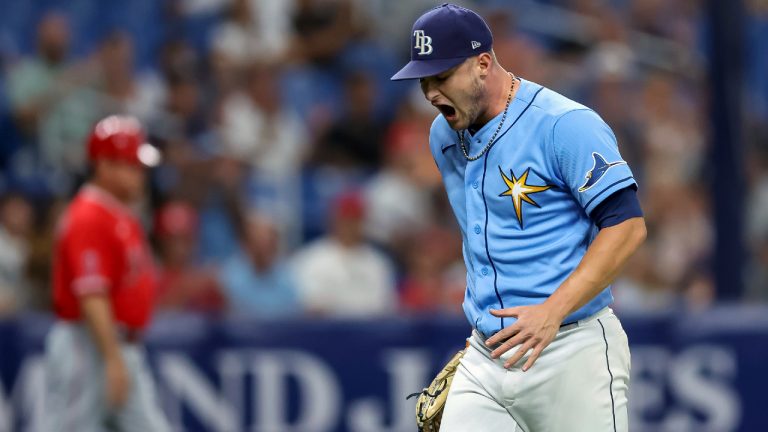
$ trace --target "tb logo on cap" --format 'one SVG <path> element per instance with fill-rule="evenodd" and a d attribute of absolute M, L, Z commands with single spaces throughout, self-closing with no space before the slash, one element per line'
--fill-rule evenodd
<path fill-rule="evenodd" d="M 419 49 L 418 55 L 427 55 L 432 53 L 433 49 L 431 45 L 432 37 L 426 36 L 423 30 L 415 30 L 414 33 L 415 40 L 415 44 L 414 48 Z"/>

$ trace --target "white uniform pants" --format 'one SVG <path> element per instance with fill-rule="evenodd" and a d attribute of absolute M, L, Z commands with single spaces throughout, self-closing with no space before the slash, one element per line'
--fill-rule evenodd
<path fill-rule="evenodd" d="M 527 355 L 510 369 L 503 369 L 504 361 L 513 355 L 517 347 L 504 354 L 500 359 L 492 359 L 481 335 L 475 331 L 469 339 L 470 344 L 450 388 L 440 432 L 624 432 L 628 431 L 627 396 L 629 383 L 630 357 L 627 338 L 618 319 L 608 307 L 590 317 L 562 328 L 550 345 L 545 349 L 532 368 L 525 372 L 521 369 L 527 359 Z"/>
<path fill-rule="evenodd" d="M 121 347 L 130 381 L 130 392 L 126 404 L 119 410 L 111 410 L 107 404 L 103 361 L 85 325 L 60 321 L 55 324 L 46 338 L 46 399 L 45 432 L 101 432 L 106 430 L 124 432 L 170 432 L 170 428 L 158 405 L 153 382 L 146 363 L 143 348 L 135 344 L 123 343 Z"/>

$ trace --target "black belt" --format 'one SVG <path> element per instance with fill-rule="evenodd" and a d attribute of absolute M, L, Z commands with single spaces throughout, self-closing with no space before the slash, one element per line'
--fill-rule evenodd
<path fill-rule="evenodd" d="M 578 326 L 578 319 L 577 321 L 573 321 L 561 324 L 559 327 L 559 332 L 569 330 Z M 474 329 L 481 337 L 483 344 L 486 340 L 492 336 L 485 336 L 483 333 L 476 329 Z"/>

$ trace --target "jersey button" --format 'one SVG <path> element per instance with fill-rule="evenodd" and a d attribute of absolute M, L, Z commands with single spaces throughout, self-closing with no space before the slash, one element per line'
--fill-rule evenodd
<path fill-rule="evenodd" d="M 474 230 L 475 234 L 480 234 L 481 232 L 481 228 L 477 223 L 474 227 Z"/>
<path fill-rule="evenodd" d="M 479 185 L 479 182 L 478 181 L 474 181 L 472 184 L 472 186 L 474 189 L 478 189 Z"/>
<path fill-rule="evenodd" d="M 487 267 L 483 267 L 482 266 L 481 273 L 483 276 L 487 276 L 489 272 Z"/>

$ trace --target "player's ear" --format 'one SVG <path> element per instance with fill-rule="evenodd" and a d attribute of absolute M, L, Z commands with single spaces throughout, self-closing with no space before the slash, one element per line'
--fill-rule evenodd
<path fill-rule="evenodd" d="M 479 70 L 480 76 L 481 78 L 485 78 L 488 74 L 493 64 L 493 56 L 488 52 L 478 54 L 477 59 L 477 66 Z"/>

